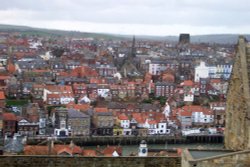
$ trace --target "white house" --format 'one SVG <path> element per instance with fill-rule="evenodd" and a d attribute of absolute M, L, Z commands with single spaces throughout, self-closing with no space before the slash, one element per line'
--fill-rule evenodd
<path fill-rule="evenodd" d="M 144 126 L 144 128 L 147 128 L 148 129 L 148 133 L 149 135 L 162 134 L 168 134 L 170 133 L 170 129 L 167 128 L 167 122 L 165 121 L 159 121 L 161 122 L 154 120 L 150 119 L 146 119 Z"/>
<path fill-rule="evenodd" d="M 205 62 L 200 62 L 200 65 L 196 67 L 195 68 L 195 82 L 199 82 L 200 80 L 200 78 L 208 78 L 209 76 L 209 66 L 208 68 L 205 64 Z"/>
<path fill-rule="evenodd" d="M 226 102 L 210 102 L 209 106 L 210 104 L 210 109 L 213 110 L 225 110 L 226 108 Z"/>
<path fill-rule="evenodd" d="M 159 122 L 157 128 L 157 134 L 169 134 L 170 133 L 170 129 L 167 128 L 167 122 L 165 121 L 166 122 L 163 121 L 161 122 Z"/>
<path fill-rule="evenodd" d="M 47 95 L 50 94 L 72 94 L 73 92 L 72 88 L 70 87 L 72 86 L 57 85 L 46 85 L 43 91 L 44 91 L 43 94 L 43 100 L 46 101 L 47 101 Z"/>
<path fill-rule="evenodd" d="M 200 62 L 200 65 L 195 68 L 195 82 L 199 82 L 200 78 L 220 78 L 229 79 L 232 71 L 233 65 L 229 63 L 219 64 L 218 64 L 214 66 L 207 66 L 206 67 L 205 62 Z"/>
<path fill-rule="evenodd" d="M 74 96 L 72 95 L 74 94 L 69 94 L 71 93 L 67 94 L 61 94 L 60 97 L 60 104 L 67 104 L 71 102 L 74 102 L 75 100 Z"/>
<path fill-rule="evenodd" d="M 156 60 L 152 60 L 149 64 L 149 69 L 148 69 L 150 74 L 155 75 L 159 75 L 168 68 L 174 69 L 176 65 L 174 62 L 170 61 Z"/>
<path fill-rule="evenodd" d="M 181 82 L 181 86 L 183 86 L 184 93 L 184 97 L 183 98 L 184 102 L 193 102 L 194 100 L 195 91 L 195 87 L 193 81 L 191 80 L 185 80 L 182 84 Z"/>
<path fill-rule="evenodd" d="M 120 123 L 120 127 L 125 128 L 129 128 L 130 126 L 130 121 L 128 117 L 124 114 L 120 114 L 118 117 L 118 119 Z"/>
<path fill-rule="evenodd" d="M 191 88 L 191 90 L 189 92 L 184 94 L 184 102 L 193 102 L 194 100 L 194 88 Z"/>
<path fill-rule="evenodd" d="M 82 97 L 80 97 L 78 101 L 80 102 L 78 103 L 91 103 L 91 101 L 86 95 Z"/>
<path fill-rule="evenodd" d="M 107 85 L 98 85 L 97 92 L 98 96 L 105 98 L 108 97 L 110 90 L 109 86 Z"/>
<path fill-rule="evenodd" d="M 225 79 L 229 79 L 232 71 L 233 66 L 232 63 L 226 63 L 222 64 L 217 64 L 216 66 L 216 70 L 217 78 L 221 78 L 221 77 Z"/>
<path fill-rule="evenodd" d="M 148 130 L 148 134 L 150 135 L 157 134 L 157 126 L 158 122 L 157 124 L 156 120 L 154 120 L 146 119 L 145 123 L 144 124 L 144 128 L 147 128 Z"/>
<path fill-rule="evenodd" d="M 206 124 L 215 122 L 214 121 L 214 115 L 212 111 L 213 110 L 211 110 L 207 109 L 209 110 L 197 111 L 193 111 L 192 114 L 192 122 L 195 123 L 204 123 Z"/>

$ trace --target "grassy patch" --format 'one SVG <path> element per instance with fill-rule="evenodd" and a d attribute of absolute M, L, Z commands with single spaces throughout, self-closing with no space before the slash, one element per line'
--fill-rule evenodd
<path fill-rule="evenodd" d="M 26 104 L 28 104 L 28 100 L 6 100 L 6 105 L 9 106 L 22 106 Z"/>

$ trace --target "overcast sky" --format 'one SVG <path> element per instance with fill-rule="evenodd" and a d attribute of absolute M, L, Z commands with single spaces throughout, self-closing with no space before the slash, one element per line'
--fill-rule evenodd
<path fill-rule="evenodd" d="M 250 0 L 2 0 L 0 7 L 0 24 L 5 24 L 24 25 L 42 28 L 49 28 L 67 30 L 74 30 L 88 32 L 100 32 L 120 34 L 151 35 L 177 35 L 180 33 L 190 33 L 191 35 L 204 34 L 232 33 L 243 34 L 250 33 Z"/>

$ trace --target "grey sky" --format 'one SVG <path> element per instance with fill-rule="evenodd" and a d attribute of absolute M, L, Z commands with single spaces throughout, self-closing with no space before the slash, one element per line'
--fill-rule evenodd
<path fill-rule="evenodd" d="M 243 34 L 250 33 L 250 4 L 249 0 L 163 0 L 9 0 L 1 2 L 0 9 L 0 23 L 5 24 L 25 25 L 35 27 L 61 29 L 66 30 L 75 30 L 91 32 L 105 32 L 110 33 L 133 34 L 156 35 L 176 35 L 180 33 L 202 34 L 223 33 L 236 33 Z"/>

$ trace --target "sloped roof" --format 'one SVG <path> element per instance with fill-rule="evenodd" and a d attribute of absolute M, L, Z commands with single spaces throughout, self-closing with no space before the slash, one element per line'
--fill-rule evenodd
<path fill-rule="evenodd" d="M 128 116 L 127 116 L 124 114 L 119 114 L 118 117 L 119 120 L 129 120 Z"/>
<path fill-rule="evenodd" d="M 190 87 L 194 86 L 194 82 L 191 80 L 186 80 L 181 84 L 184 86 L 190 86 Z"/>
<path fill-rule="evenodd" d="M 106 107 L 97 107 L 93 109 L 95 110 L 93 111 L 98 112 L 108 112 L 108 108 Z"/>
<path fill-rule="evenodd" d="M 3 113 L 3 120 L 14 121 L 18 120 L 17 119 L 15 114 L 11 113 Z"/>
<path fill-rule="evenodd" d="M 86 103 L 87 104 L 68 104 L 67 107 L 68 108 L 70 109 L 71 108 L 78 110 L 85 111 L 91 108 L 90 104 Z"/>
<path fill-rule="evenodd" d="M 173 113 L 177 114 L 177 113 L 181 116 L 192 116 L 192 113 L 195 112 L 201 112 L 205 115 L 213 115 L 213 111 L 211 109 L 197 105 L 187 105 L 180 108 L 175 109 L 177 110 L 173 110 Z"/>
<path fill-rule="evenodd" d="M 73 109 L 69 109 L 68 112 L 68 117 L 71 118 L 87 118 L 90 116 L 88 115 L 87 115 L 79 111 Z"/>
<path fill-rule="evenodd" d="M 0 100 L 5 100 L 6 99 L 5 96 L 4 92 L 2 91 L 0 91 Z"/>
<path fill-rule="evenodd" d="M 89 150 L 84 149 L 83 152 L 83 156 L 88 156 L 93 157 L 97 156 L 97 154 L 96 150 L 92 150 L 88 149 Z"/>
<path fill-rule="evenodd" d="M 102 154 L 103 152 L 104 156 L 112 156 L 115 151 L 121 156 L 122 154 L 122 147 L 120 146 L 107 146 L 107 147 L 103 149 Z"/>
<path fill-rule="evenodd" d="M 61 153 L 66 152 L 72 155 L 75 154 L 82 154 L 82 150 L 79 146 L 73 145 L 54 145 L 54 146 L 51 150 L 51 155 L 57 155 Z M 45 145 L 46 146 L 36 145 L 26 145 L 24 148 L 24 154 L 27 155 L 48 155 L 49 153 L 49 147 Z"/>

